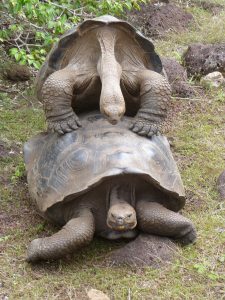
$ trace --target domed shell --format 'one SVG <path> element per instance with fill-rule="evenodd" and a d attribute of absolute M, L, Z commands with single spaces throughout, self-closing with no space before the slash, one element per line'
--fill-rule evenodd
<path fill-rule="evenodd" d="M 111 125 L 99 114 L 90 113 L 80 118 L 83 126 L 77 130 L 67 134 L 60 136 L 55 133 L 42 133 L 29 140 L 24 147 L 24 153 L 29 190 L 40 211 L 43 213 L 54 204 L 65 200 L 67 196 L 73 195 L 75 198 L 93 188 L 107 178 L 122 174 L 135 174 L 143 177 L 143 179 L 168 194 L 168 206 L 171 210 L 178 211 L 184 206 L 184 190 L 180 176 L 177 167 L 170 150 L 169 144 L 166 138 L 162 136 L 155 136 L 150 139 L 137 135 L 128 129 L 130 118 L 126 117 L 116 125 Z"/>
<path fill-rule="evenodd" d="M 127 34 L 131 36 L 143 50 L 149 63 L 149 68 L 159 73 L 163 72 L 162 71 L 162 65 L 161 61 L 159 57 L 155 51 L 154 46 L 151 40 L 145 37 L 130 24 L 128 22 L 121 20 L 109 15 L 105 15 L 103 16 L 86 20 L 80 24 L 76 26 L 61 36 L 60 40 L 55 44 L 46 59 L 38 74 L 36 82 L 36 88 L 39 99 L 41 100 L 40 93 L 43 84 L 49 75 L 58 70 L 62 69 L 65 65 L 65 60 L 68 61 L 66 57 L 70 56 L 70 47 L 79 41 L 79 37 L 85 33 L 99 26 L 108 25 L 120 25 L 125 30 Z"/>

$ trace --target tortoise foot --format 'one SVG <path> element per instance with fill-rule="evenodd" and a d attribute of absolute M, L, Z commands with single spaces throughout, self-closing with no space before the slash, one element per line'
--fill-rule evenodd
<path fill-rule="evenodd" d="M 41 239 L 39 238 L 34 240 L 33 240 L 28 247 L 27 254 L 27 256 L 26 261 L 30 263 L 31 262 L 35 262 L 41 259 L 39 255 L 39 248 Z"/>
<path fill-rule="evenodd" d="M 154 135 L 158 135 L 159 134 L 159 130 L 158 125 L 152 122 L 142 119 L 135 119 L 132 123 L 130 127 L 130 131 L 131 130 L 136 133 L 142 136 L 146 136 L 150 137 Z"/>
<path fill-rule="evenodd" d="M 59 120 L 48 120 L 48 130 L 51 131 L 56 132 L 59 134 L 63 134 L 76 130 L 80 127 L 81 127 L 81 124 L 78 117 L 74 114 L 73 115 L 66 118 L 67 119 Z"/>
<path fill-rule="evenodd" d="M 181 244 L 184 245 L 184 246 L 195 242 L 197 238 L 196 230 L 193 227 L 190 231 L 180 238 L 176 240 Z"/>

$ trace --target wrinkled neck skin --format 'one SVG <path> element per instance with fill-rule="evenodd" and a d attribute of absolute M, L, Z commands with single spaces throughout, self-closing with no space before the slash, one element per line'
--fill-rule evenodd
<path fill-rule="evenodd" d="M 115 124 L 121 119 L 125 112 L 125 103 L 123 95 L 121 89 L 120 84 L 120 80 L 122 72 L 122 68 L 115 58 L 115 45 L 117 37 L 117 33 L 115 29 L 106 26 L 97 30 L 97 38 L 99 42 L 101 53 L 97 66 L 97 70 L 100 77 L 102 83 L 102 87 L 100 99 L 100 107 L 101 113 L 103 113 L 111 124 Z"/>

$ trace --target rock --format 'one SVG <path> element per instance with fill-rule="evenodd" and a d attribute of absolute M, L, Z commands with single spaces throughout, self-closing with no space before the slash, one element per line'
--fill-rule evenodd
<path fill-rule="evenodd" d="M 92 289 L 88 291 L 87 296 L 88 294 L 88 299 L 91 300 L 110 300 L 110 299 L 107 295 L 100 291 L 95 289 Z"/>
<path fill-rule="evenodd" d="M 30 71 L 28 67 L 24 65 L 12 64 L 8 64 L 10 65 L 5 66 L 3 70 L 3 74 L 6 79 L 13 81 L 26 81 L 30 79 L 31 75 Z"/>
<path fill-rule="evenodd" d="M 217 188 L 221 198 L 221 200 L 225 200 L 225 169 L 220 175 L 217 181 Z"/>
<path fill-rule="evenodd" d="M 136 27 L 140 29 L 146 36 L 151 37 L 156 37 L 164 35 L 168 32 L 172 30 L 180 31 L 185 30 L 190 23 L 194 21 L 193 16 L 189 13 L 185 12 L 184 10 L 172 3 L 150 4 L 148 3 L 141 5 L 141 11 L 133 11 L 127 12 L 127 17 L 128 21 L 132 23 Z"/>
<path fill-rule="evenodd" d="M 217 44 L 212 45 L 212 44 L 205 45 L 200 43 L 196 43 L 198 44 L 193 44 L 189 46 L 187 50 L 183 56 L 183 60 L 187 70 L 188 76 L 196 76 L 198 77 L 202 75 L 206 75 L 212 72 L 217 71 L 222 72 L 220 73 L 225 73 L 225 43 Z"/>
<path fill-rule="evenodd" d="M 217 71 L 215 72 L 210 73 L 205 76 L 201 78 L 200 82 L 203 86 L 208 87 L 213 87 L 217 88 L 221 86 L 221 85 L 225 85 L 225 79 L 221 73 Z"/>
<path fill-rule="evenodd" d="M 161 58 L 163 66 L 165 70 L 170 84 L 172 89 L 172 94 L 180 97 L 184 97 L 186 98 L 190 97 L 195 96 L 195 92 L 194 90 L 188 82 L 187 73 L 184 67 L 178 63 L 175 59 L 163 57 L 164 58 Z"/>
<path fill-rule="evenodd" d="M 144 267 L 148 266 L 155 267 L 159 267 L 164 264 L 172 260 L 176 252 L 177 247 L 169 238 L 151 235 L 145 234 L 140 234 L 135 240 L 125 245 L 124 247 L 114 251 L 108 256 L 107 261 L 108 264 L 117 266 L 120 265 L 127 265 L 137 267 Z"/>

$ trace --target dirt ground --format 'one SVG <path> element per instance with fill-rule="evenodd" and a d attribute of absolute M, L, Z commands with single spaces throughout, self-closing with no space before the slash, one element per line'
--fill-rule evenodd
<path fill-rule="evenodd" d="M 189 25 L 194 23 L 194 19 L 192 15 L 181 8 L 172 3 L 159 5 L 155 4 L 143 4 L 140 11 L 134 11 L 127 13 L 127 20 L 138 28 L 143 33 L 147 36 L 155 38 L 157 37 L 161 37 L 165 36 L 168 32 L 172 31 L 179 32 L 187 29 Z"/>

